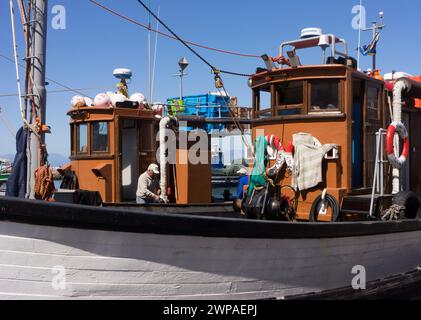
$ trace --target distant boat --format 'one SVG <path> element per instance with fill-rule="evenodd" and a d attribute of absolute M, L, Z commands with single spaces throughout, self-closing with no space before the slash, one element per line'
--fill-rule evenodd
<path fill-rule="evenodd" d="M 9 160 L 1 159 L 0 160 L 0 196 L 4 196 L 6 191 L 6 184 L 8 180 L 11 173 L 12 168 L 12 164 Z"/>

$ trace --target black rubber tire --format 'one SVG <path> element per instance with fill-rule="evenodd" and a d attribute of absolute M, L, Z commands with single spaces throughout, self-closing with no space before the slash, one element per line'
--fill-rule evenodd
<path fill-rule="evenodd" d="M 414 192 L 401 192 L 397 194 L 396 194 L 393 199 L 393 204 L 401 206 L 406 208 L 405 211 L 404 218 L 407 219 L 415 219 L 419 218 L 420 210 L 420 204 L 419 200 L 417 196 Z"/>
<path fill-rule="evenodd" d="M 329 205 L 332 209 L 331 221 L 332 223 L 339 222 L 340 220 L 340 208 L 339 204 L 336 199 L 332 196 L 328 194 L 326 196 L 326 201 L 327 199 Z M 321 203 L 322 199 L 322 196 L 318 196 L 314 201 L 310 212 L 309 219 L 310 222 L 318 222 L 318 216 Z"/>

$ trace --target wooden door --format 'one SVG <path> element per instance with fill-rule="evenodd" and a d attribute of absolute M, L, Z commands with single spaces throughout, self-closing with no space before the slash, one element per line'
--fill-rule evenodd
<path fill-rule="evenodd" d="M 410 114 L 410 125 L 408 129 L 410 137 L 410 157 L 409 161 L 410 173 L 410 189 L 416 193 L 421 198 L 421 124 L 421 113 L 417 111 L 415 114 L 415 112 Z"/>
<path fill-rule="evenodd" d="M 139 132 L 138 130 L 139 138 L 139 164 L 140 174 L 146 171 L 149 165 L 153 163 L 158 164 L 157 153 L 158 149 L 157 146 L 158 144 L 156 140 L 157 138 L 157 131 L 154 122 L 150 121 L 146 121 L 142 120 L 144 121 L 139 121 Z"/>
<path fill-rule="evenodd" d="M 374 175 L 376 155 L 376 134 L 382 126 L 381 125 L 380 111 L 382 107 L 381 102 L 382 102 L 381 95 L 381 87 L 375 84 L 367 83 L 366 90 L 365 106 L 363 114 L 364 114 L 364 173 L 365 171 L 364 180 L 365 188 L 372 188 L 374 179 Z"/>

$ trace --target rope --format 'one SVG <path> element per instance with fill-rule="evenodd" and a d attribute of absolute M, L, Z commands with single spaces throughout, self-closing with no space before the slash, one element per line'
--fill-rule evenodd
<path fill-rule="evenodd" d="M 35 198 L 38 200 L 51 201 L 51 198 L 55 191 L 54 181 L 53 178 L 52 169 L 47 165 L 40 167 L 35 171 L 35 185 L 34 189 L 35 193 Z"/>
<path fill-rule="evenodd" d="M 170 35 L 155 29 L 151 29 L 147 26 L 120 13 L 115 11 L 104 5 L 94 0 L 87 0 L 97 6 L 105 10 L 114 15 L 143 28 L 151 31 L 171 39 L 176 40 L 180 40 L 179 38 L 173 35 Z M 214 51 L 225 54 L 233 55 L 242 57 L 253 58 L 261 58 L 260 56 L 251 54 L 247 54 L 231 51 L 216 48 L 203 45 L 187 40 L 183 40 L 184 42 L 189 44 L 193 46 L 199 47 L 207 50 Z"/>
<path fill-rule="evenodd" d="M 402 216 L 406 209 L 404 206 L 399 206 L 401 205 L 394 204 L 387 210 L 384 213 L 381 217 L 382 222 L 383 221 L 387 221 L 400 220 L 401 216 Z"/>
<path fill-rule="evenodd" d="M 14 7 L 13 0 L 10 0 L 10 9 L 11 19 L 12 33 L 13 41 L 14 59 L 16 75 L 17 85 L 18 89 L 19 105 L 21 115 L 23 123 L 29 126 L 29 124 L 27 123 L 24 111 L 21 96 L 22 98 L 22 93 L 21 89 L 20 80 L 18 59 L 18 50 L 15 27 L 14 11 Z"/>

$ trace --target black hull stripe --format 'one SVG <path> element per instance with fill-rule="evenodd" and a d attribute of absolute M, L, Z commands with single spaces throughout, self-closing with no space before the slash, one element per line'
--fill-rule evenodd
<path fill-rule="evenodd" d="M 104 230 L 124 232 L 211 237 L 265 239 L 303 239 L 336 238 L 377 235 L 408 232 L 421 231 L 421 220 L 413 220 L 390 222 L 377 222 L 327 223 L 298 223 L 255 221 L 243 219 L 209 217 L 163 213 L 151 213 L 144 209 L 140 208 L 138 210 L 118 208 L 103 208 L 17 199 L 4 197 L 0 199 L 0 220 L 25 223 L 29 224 L 98 230 Z"/>

